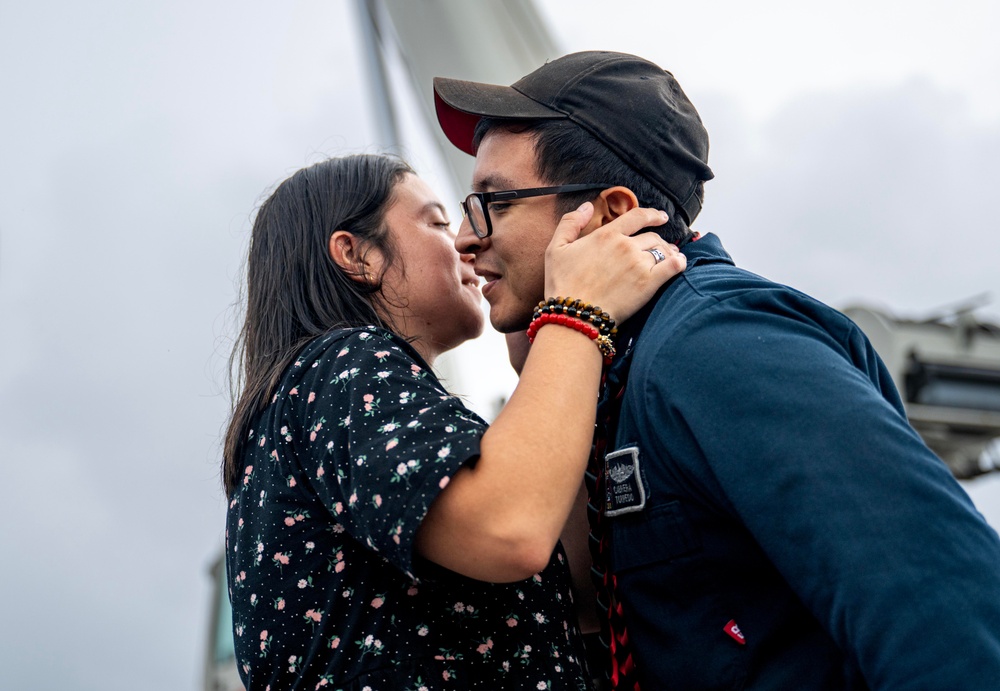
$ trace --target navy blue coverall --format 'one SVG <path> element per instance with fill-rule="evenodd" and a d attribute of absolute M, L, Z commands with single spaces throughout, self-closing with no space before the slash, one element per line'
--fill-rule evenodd
<path fill-rule="evenodd" d="M 616 434 L 605 465 L 610 491 L 611 561 L 644 689 L 913 689 L 1000 689 L 1000 540 L 946 468 L 909 425 L 888 371 L 858 327 L 841 313 L 797 291 L 736 268 L 716 236 L 710 234 L 683 247 L 689 266 L 645 313 L 630 320 L 620 337 L 616 375 L 629 371 Z"/>

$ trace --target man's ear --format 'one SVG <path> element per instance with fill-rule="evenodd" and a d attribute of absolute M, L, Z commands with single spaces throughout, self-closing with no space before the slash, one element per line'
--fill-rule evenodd
<path fill-rule="evenodd" d="M 621 186 L 616 186 L 603 191 L 599 196 L 603 201 L 611 220 L 620 216 L 630 210 L 639 206 L 638 200 L 635 194 L 628 188 Z"/>
<path fill-rule="evenodd" d="M 638 197 L 629 189 L 622 186 L 615 186 L 602 191 L 598 197 L 593 201 L 595 209 L 594 214 L 587 226 L 583 230 L 581 234 L 585 234 L 612 221 L 630 210 L 639 206 Z"/>
<path fill-rule="evenodd" d="M 344 272 L 350 279 L 364 283 L 374 283 L 380 271 L 380 267 L 374 265 L 380 255 L 374 248 L 366 247 L 366 243 L 348 231 L 336 230 L 331 234 L 328 244 L 328 250 L 331 258 Z"/>

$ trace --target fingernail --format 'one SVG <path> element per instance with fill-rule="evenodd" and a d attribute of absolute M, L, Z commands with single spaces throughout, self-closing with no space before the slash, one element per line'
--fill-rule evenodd
<path fill-rule="evenodd" d="M 668 220 L 669 218 L 668 213 L 660 209 L 659 213 L 664 220 Z"/>
<path fill-rule="evenodd" d="M 578 207 L 577 211 L 585 211 L 589 209 L 592 205 L 592 203 L 588 201 L 582 204 Z"/>

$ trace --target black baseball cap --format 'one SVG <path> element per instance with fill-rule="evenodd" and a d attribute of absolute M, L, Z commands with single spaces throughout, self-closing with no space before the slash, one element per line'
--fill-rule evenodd
<path fill-rule="evenodd" d="M 482 117 L 518 120 L 568 119 L 583 128 L 675 202 L 689 225 L 702 209 L 703 182 L 714 177 L 707 163 L 709 146 L 708 135 L 697 112 L 671 73 L 648 61 L 629 54 L 600 51 L 589 51 L 570 54 L 549 62 L 508 87 L 439 77 L 434 78 L 435 106 L 439 122 L 448 139 L 461 150 L 474 156 L 473 136 L 476 125 Z"/>

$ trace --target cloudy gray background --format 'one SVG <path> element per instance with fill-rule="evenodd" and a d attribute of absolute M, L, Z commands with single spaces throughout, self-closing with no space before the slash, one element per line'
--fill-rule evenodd
<path fill-rule="evenodd" d="M 234 327 L 231 313 L 250 216 L 266 190 L 296 169 L 333 153 L 379 150 L 362 80 L 355 17 L 344 0 L 138 3 L 0 0 L 0 485 L 6 495 L 0 505 L 0 689 L 169 690 L 198 688 L 210 591 L 207 570 L 223 539 L 224 503 L 217 478 L 219 436 L 226 418 L 225 361 Z M 990 0 L 938 2 L 842 2 L 822 12 L 794 2 L 618 2 L 539 0 L 540 7 L 565 50 L 608 48 L 643 54 L 673 71 L 698 106 L 712 135 L 714 170 L 699 230 L 719 232 L 740 264 L 842 307 L 859 301 L 912 317 L 985 292 L 998 296 L 996 194 L 1000 181 L 1000 10 Z M 990 477 L 967 485 L 990 522 L 1000 526 L 1000 482 Z M 465 377 L 473 402 L 489 401 L 511 384 L 508 374 L 485 379 Z M 455 360 L 471 374 L 478 360 L 497 357 L 496 338 L 465 348 Z M 981 314 L 998 319 L 996 301 Z"/>

